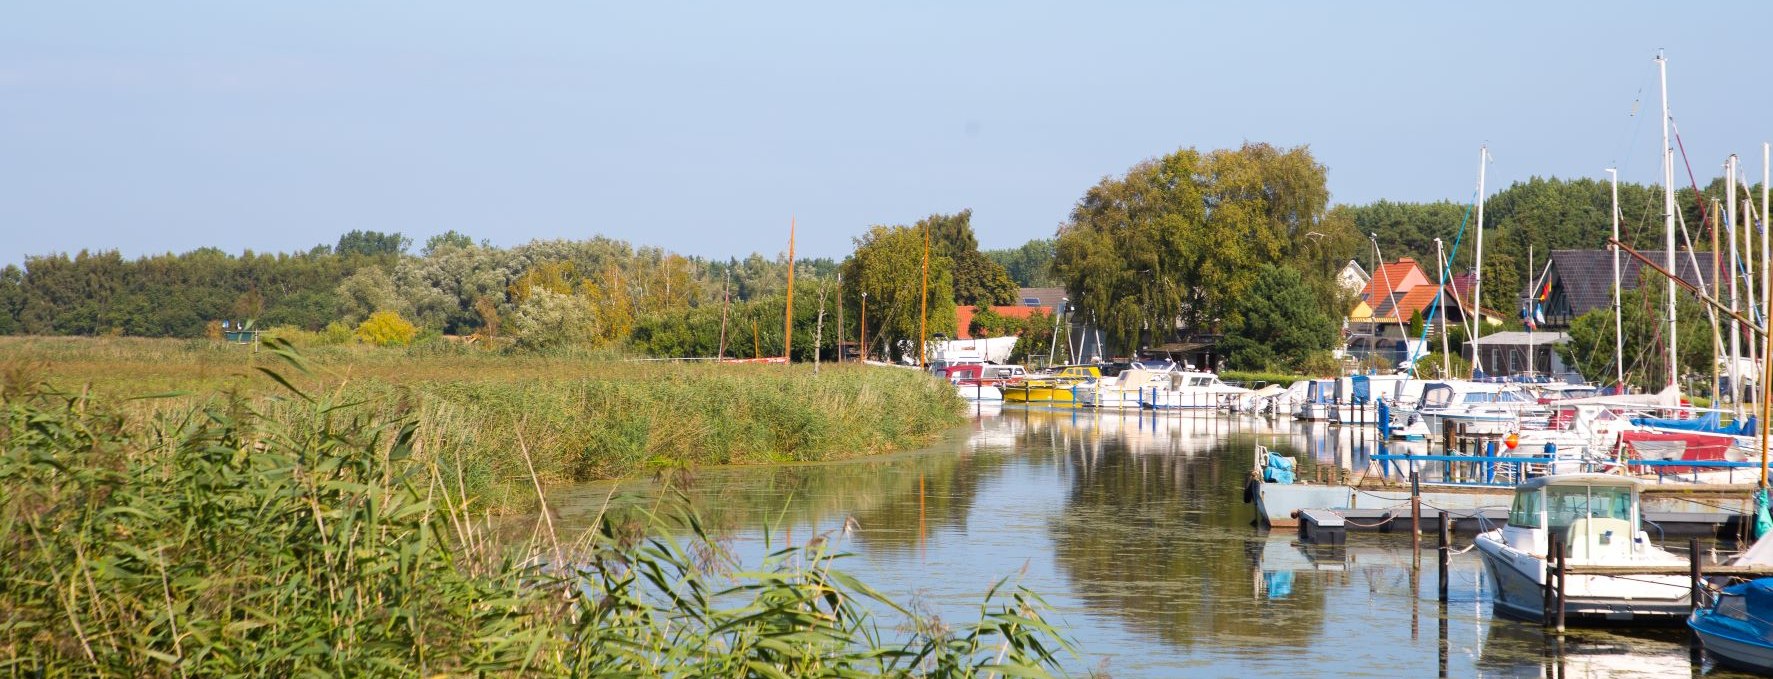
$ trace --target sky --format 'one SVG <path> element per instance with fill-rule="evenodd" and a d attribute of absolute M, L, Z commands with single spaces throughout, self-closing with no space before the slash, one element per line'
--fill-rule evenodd
<path fill-rule="evenodd" d="M 1622 180 L 1660 184 L 1656 51 L 1667 50 L 1670 108 L 1702 185 L 1732 152 L 1759 178 L 1762 143 L 1773 139 L 1764 33 L 1773 23 L 1773 3 L 1272 3 L 887 3 L 291 2 L 63 2 L 13 3 L 0 16 L 0 264 L 46 253 L 117 249 L 129 257 L 215 246 L 229 252 L 305 250 L 354 229 L 403 232 L 416 242 L 450 229 L 506 247 L 535 239 L 607 236 L 709 258 L 784 251 L 790 219 L 798 225 L 797 255 L 843 257 L 869 224 L 897 224 L 969 208 L 982 247 L 1010 247 L 1052 234 L 1087 188 L 1140 162 L 1187 146 L 1207 150 L 1255 142 L 1308 147 L 1326 168 L 1333 202 L 1472 200 L 1481 144 L 1489 146 L 1488 192 L 1534 176 L 1605 178 L 1604 168 L 1620 167 Z"/>

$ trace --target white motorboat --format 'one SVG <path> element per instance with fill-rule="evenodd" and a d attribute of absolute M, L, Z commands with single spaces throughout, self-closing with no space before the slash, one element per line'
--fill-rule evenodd
<path fill-rule="evenodd" d="M 1169 386 L 1168 372 L 1141 368 L 1128 368 L 1112 378 L 1098 378 L 1079 385 L 1076 390 L 1077 404 L 1085 407 L 1135 409 L 1141 407 L 1142 396 L 1151 390 Z"/>
<path fill-rule="evenodd" d="M 1449 421 L 1465 426 L 1468 434 L 1502 434 L 1519 429 L 1522 418 L 1544 418 L 1549 410 L 1538 403 L 1536 398 L 1516 385 L 1496 383 L 1450 380 L 1426 384 L 1414 412 L 1414 419 L 1422 423 L 1431 437 L 1443 431 L 1443 423 Z"/>
<path fill-rule="evenodd" d="M 1161 387 L 1147 387 L 1140 401 L 1144 407 L 1156 409 L 1186 409 L 1217 408 L 1252 390 L 1223 383 L 1214 373 L 1187 371 L 1177 371 L 1164 374 L 1168 381 Z"/>
<path fill-rule="evenodd" d="M 1475 541 L 1494 588 L 1494 608 L 1497 613 L 1532 620 L 1542 619 L 1545 612 L 1549 546 L 1555 541 L 1561 545 L 1569 566 L 1685 567 L 1689 561 L 1653 545 L 1640 527 L 1640 481 L 1615 475 L 1580 473 L 1542 476 L 1517 486 L 1506 526 L 1479 535 Z M 1679 620 L 1688 614 L 1691 584 L 1685 575 L 1634 574 L 1630 575 L 1569 575 L 1565 590 L 1565 616 L 1572 620 L 1633 621 L 1662 618 Z"/>

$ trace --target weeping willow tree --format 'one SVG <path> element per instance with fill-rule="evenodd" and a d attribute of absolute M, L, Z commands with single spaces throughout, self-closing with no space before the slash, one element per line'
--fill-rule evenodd
<path fill-rule="evenodd" d="M 1349 220 L 1329 213 L 1325 171 L 1304 146 L 1283 150 L 1267 144 L 1246 144 L 1239 148 L 1201 152 L 1190 147 L 1134 166 L 1123 176 L 1106 178 L 1086 192 L 1060 230 L 1053 269 L 1083 313 L 1120 349 L 1135 348 L 1143 330 L 1163 334 L 1179 320 L 1196 330 L 1215 330 L 1240 317 L 1240 301 L 1249 291 L 1262 264 L 1287 262 L 1323 291 L 1337 267 L 1360 246 Z M 1333 294 L 1318 295 L 1326 308 L 1332 306 Z"/>

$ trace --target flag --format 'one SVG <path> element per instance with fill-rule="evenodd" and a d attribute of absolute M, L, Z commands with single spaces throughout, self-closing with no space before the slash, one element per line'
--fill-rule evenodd
<path fill-rule="evenodd" d="M 1543 311 L 1543 306 L 1535 303 L 1534 308 L 1534 319 L 1538 325 L 1545 323 L 1545 317 Z"/>
<path fill-rule="evenodd" d="M 1552 287 L 1550 281 L 1546 281 L 1538 298 L 1539 301 L 1544 301 L 1548 299 Z"/>

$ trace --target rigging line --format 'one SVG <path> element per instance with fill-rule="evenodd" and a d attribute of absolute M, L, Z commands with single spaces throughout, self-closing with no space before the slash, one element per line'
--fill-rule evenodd
<path fill-rule="evenodd" d="M 1707 224 L 1707 212 L 1703 197 L 1696 182 L 1696 177 L 1691 167 L 1690 159 L 1685 151 L 1683 142 L 1678 130 L 1678 126 L 1671 115 L 1669 122 L 1672 129 L 1677 146 L 1680 150 L 1681 156 L 1689 177 L 1690 186 L 1695 194 L 1695 202 L 1699 210 L 1702 228 Z M 1691 249 L 1691 243 L 1688 248 Z"/>
<path fill-rule="evenodd" d="M 1443 261 L 1437 261 L 1437 266 L 1441 280 L 1445 282 L 1452 277 L 1450 262 L 1455 259 L 1460 246 L 1474 206 L 1482 197 L 1474 190 L 1473 203 L 1467 205 L 1462 217 L 1452 248 Z M 1433 327 L 1433 321 L 1444 306 L 1441 298 L 1445 293 L 1446 285 L 1440 285 L 1437 289 L 1437 293 L 1431 302 L 1430 312 L 1424 323 L 1419 342 L 1426 346 L 1429 329 Z M 1464 304 L 1455 293 L 1455 300 L 1464 316 Z M 1481 318 L 1481 302 L 1477 306 L 1479 318 Z M 1416 376 L 1414 363 L 1412 363 L 1412 376 Z M 1467 327 L 1467 338 L 1471 332 Z"/>

